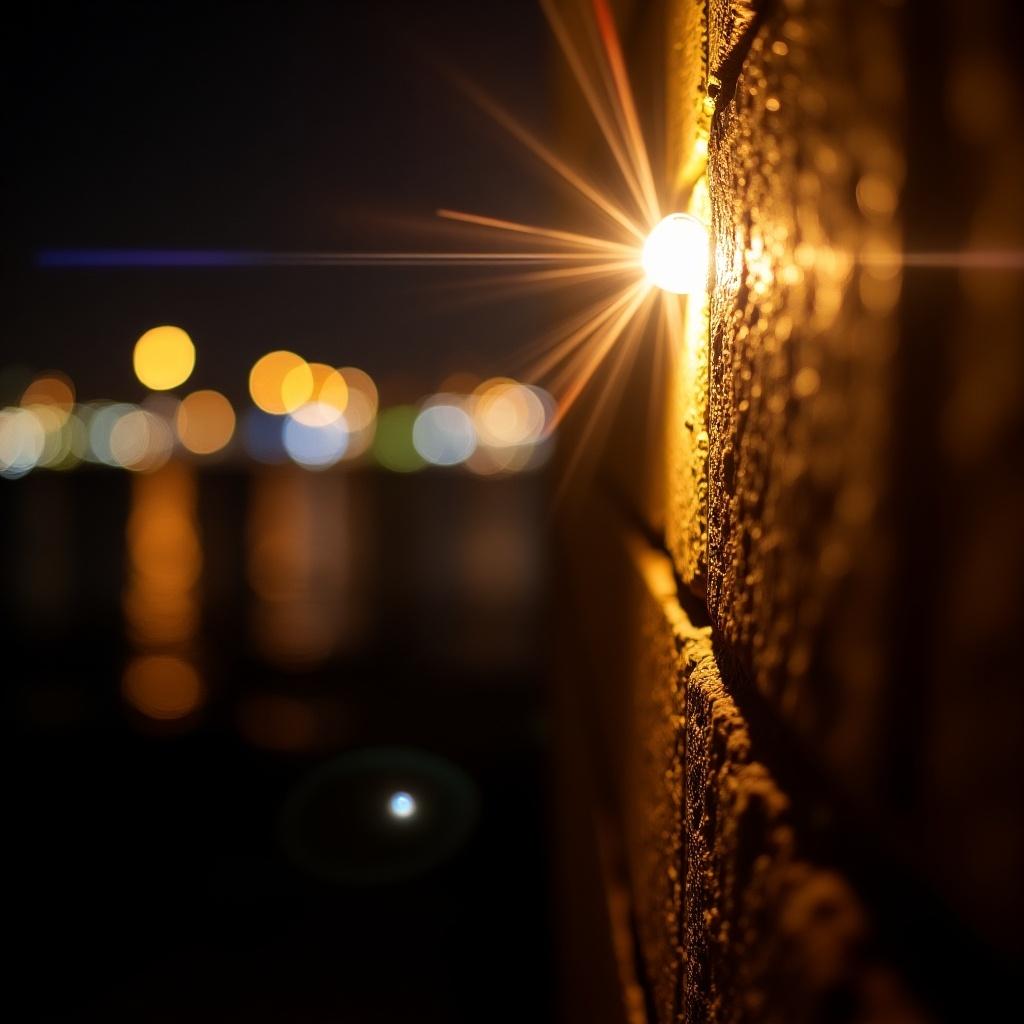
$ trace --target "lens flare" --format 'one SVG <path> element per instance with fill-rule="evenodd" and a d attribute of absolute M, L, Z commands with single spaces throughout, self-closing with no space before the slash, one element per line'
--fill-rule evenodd
<path fill-rule="evenodd" d="M 677 294 L 702 293 L 707 283 L 709 241 L 707 231 L 702 223 L 688 214 L 673 213 L 663 219 L 649 234 L 642 249 L 641 263 L 649 283 L 663 290 Z"/>
<path fill-rule="evenodd" d="M 400 819 L 409 819 L 416 813 L 416 802 L 412 795 L 405 791 L 397 791 L 390 796 L 388 803 L 388 808 L 392 817 Z"/>

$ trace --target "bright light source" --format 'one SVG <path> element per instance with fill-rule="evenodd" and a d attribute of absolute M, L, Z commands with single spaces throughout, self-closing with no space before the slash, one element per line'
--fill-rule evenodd
<path fill-rule="evenodd" d="M 707 230 L 699 220 L 687 214 L 674 213 L 663 219 L 649 234 L 643 246 L 641 264 L 649 282 L 663 290 L 678 294 L 700 293 L 705 289 L 707 280 L 709 240 Z"/>
<path fill-rule="evenodd" d="M 413 816 L 416 811 L 416 804 L 415 800 L 411 794 L 405 791 L 397 791 L 390 796 L 388 803 L 388 807 L 390 814 L 394 817 L 402 819 L 407 819 Z"/>

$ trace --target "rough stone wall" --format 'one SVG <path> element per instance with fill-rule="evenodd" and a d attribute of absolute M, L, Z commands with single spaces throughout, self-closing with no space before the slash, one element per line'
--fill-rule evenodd
<path fill-rule="evenodd" d="M 709 319 L 707 602 L 711 618 L 735 662 L 795 737 L 893 847 L 899 847 L 994 946 L 1020 952 L 1022 817 L 1007 753 L 1022 740 L 1021 700 L 1008 680 L 1020 670 L 1021 542 L 1008 525 L 1021 520 L 1020 437 L 1023 383 L 1019 189 L 1009 194 L 1020 157 L 1019 75 L 999 63 L 1008 5 L 958 3 L 936 8 L 877 0 L 781 0 L 756 7 L 709 2 L 709 90 L 716 93 L 707 168 L 716 260 Z M 1018 251 L 1016 270 L 970 264 L 974 252 Z M 975 701 L 956 693 L 967 672 L 979 691 Z M 1001 107 L 998 127 L 980 126 L 993 102 Z"/>
<path fill-rule="evenodd" d="M 665 419 L 663 510 L 636 494 L 630 517 L 647 531 L 640 541 L 622 519 L 579 553 L 582 619 L 627 653 L 602 682 L 601 735 L 611 814 L 622 825 L 638 955 L 655 1022 L 987 1020 L 1011 996 L 1022 950 L 1024 821 L 1018 761 L 1024 734 L 1024 627 L 1024 80 L 1017 51 L 1024 15 L 1009 1 L 959 0 L 943 5 L 894 0 L 673 0 L 669 5 L 670 139 L 679 202 L 711 223 L 715 259 L 708 297 L 676 308 L 684 344 L 671 363 Z M 587 585 L 628 534 L 629 567 L 607 587 Z"/>
<path fill-rule="evenodd" d="M 797 827 L 791 799 L 775 778 L 721 675 L 709 627 L 695 627 L 679 604 L 669 560 L 634 536 L 628 545 L 632 576 L 628 590 L 638 614 L 641 641 L 631 682 L 638 739 L 633 755 L 631 778 L 633 798 L 627 828 L 635 918 L 641 955 L 646 965 L 655 1020 L 669 1022 L 795 1022 L 844 1020 L 917 1022 L 927 1019 L 894 969 L 879 956 L 869 913 L 850 881 L 832 864 L 809 851 L 821 847 L 815 828 Z"/>
<path fill-rule="evenodd" d="M 883 608 L 878 577 L 888 552 L 874 512 L 882 504 L 888 445 L 894 307 L 900 285 L 890 263 L 879 269 L 860 260 L 867 251 L 896 254 L 899 242 L 893 220 L 902 168 L 892 131 L 900 99 L 899 74 L 889 28 L 871 1 L 819 0 L 811 5 L 785 3 L 750 26 L 715 62 L 718 93 L 708 156 L 716 259 L 710 322 L 711 397 L 709 406 L 708 603 L 713 619 L 760 689 L 801 732 L 827 748 L 834 763 L 862 778 L 873 768 L 857 763 L 858 754 L 878 747 L 869 725 L 878 721 L 880 666 L 864 646 L 856 657 L 852 636 L 877 635 Z"/>

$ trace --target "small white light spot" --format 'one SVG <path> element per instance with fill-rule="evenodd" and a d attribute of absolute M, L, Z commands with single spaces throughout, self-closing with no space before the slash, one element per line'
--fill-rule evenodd
<path fill-rule="evenodd" d="M 389 812 L 393 817 L 401 819 L 407 819 L 413 816 L 416 811 L 416 804 L 415 800 L 411 794 L 405 791 L 397 791 L 390 796 L 388 804 Z"/>

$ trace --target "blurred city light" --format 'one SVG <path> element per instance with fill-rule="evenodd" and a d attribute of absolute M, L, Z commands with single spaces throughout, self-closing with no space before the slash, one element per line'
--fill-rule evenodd
<path fill-rule="evenodd" d="M 284 350 L 277 350 L 264 355 L 252 367 L 249 378 L 249 391 L 255 405 L 265 412 L 275 415 L 284 415 L 297 409 L 309 400 L 313 392 L 314 378 L 307 362 L 295 353 Z"/>
<path fill-rule="evenodd" d="M 348 405 L 345 410 L 350 431 L 359 432 L 370 426 L 378 411 L 379 405 L 379 396 L 377 388 L 371 377 L 366 372 L 354 367 L 343 367 L 338 371 L 342 376 L 348 388 Z M 355 394 L 361 396 L 362 400 L 354 405 L 353 400 Z"/>
<path fill-rule="evenodd" d="M 418 408 L 404 404 L 379 412 L 377 387 L 368 374 L 357 368 L 307 362 L 295 353 L 281 350 L 262 357 L 251 369 L 249 384 L 256 407 L 245 410 L 238 419 L 229 399 L 220 391 L 200 388 L 181 400 L 166 392 L 150 393 L 140 405 L 96 399 L 76 406 L 73 383 L 55 370 L 31 378 L 29 371 L 8 368 L 4 374 L 16 383 L 13 392 L 23 405 L 4 408 L 0 417 L 0 475 L 13 480 L 36 468 L 67 470 L 84 460 L 137 472 L 152 472 L 169 462 L 176 444 L 193 455 L 206 456 L 226 450 L 238 429 L 243 453 L 258 463 L 277 464 L 290 461 L 311 471 L 357 460 L 372 449 L 376 462 L 385 469 L 406 474 L 428 464 L 445 467 L 463 466 L 475 475 L 492 476 L 536 468 L 549 458 L 556 403 L 545 390 L 507 378 L 492 378 L 483 382 L 469 374 L 448 375 L 444 390 L 424 398 Z M 185 333 L 171 327 L 154 329 L 139 339 L 139 359 L 143 362 L 167 340 Z"/>
<path fill-rule="evenodd" d="M 471 456 L 477 445 L 477 437 L 471 418 L 459 405 L 451 403 L 451 396 L 444 396 L 444 400 L 426 407 L 417 415 L 413 428 L 413 443 L 417 452 L 425 461 L 438 466 L 452 466 L 460 464 Z"/>
<path fill-rule="evenodd" d="M 115 464 L 135 472 L 147 472 L 157 469 L 167 463 L 173 451 L 174 436 L 170 426 L 164 418 L 145 409 L 134 408 L 118 418 L 111 428 L 109 439 L 109 449 L 111 457 Z"/>
<path fill-rule="evenodd" d="M 323 426 L 338 419 L 345 411 L 348 403 L 349 391 L 348 386 L 342 374 L 337 370 L 325 364 L 312 362 L 308 367 L 312 377 L 312 390 L 306 403 L 297 407 L 291 414 L 293 418 L 308 426 Z"/>
<path fill-rule="evenodd" d="M 135 406 L 125 403 L 92 403 L 89 407 L 88 429 L 89 451 L 87 456 L 90 460 L 111 466 L 120 466 L 111 449 L 111 436 L 114 427 L 121 417 L 135 410 Z"/>
<path fill-rule="evenodd" d="M 135 657 L 127 665 L 123 675 L 122 692 L 127 702 L 147 717 L 163 721 L 181 719 L 195 711 L 202 703 L 205 695 L 202 681 L 194 666 L 184 659 L 175 655 L 147 654 Z"/>
<path fill-rule="evenodd" d="M 46 440 L 46 432 L 38 416 L 30 409 L 9 407 L 0 412 L 0 475 L 9 479 L 14 479 L 23 475 L 35 467 L 43 453 Z"/>
<path fill-rule="evenodd" d="M 194 344 L 188 334 L 179 327 L 164 325 L 147 330 L 137 341 L 133 353 L 133 365 L 136 376 L 143 385 L 154 391 L 170 390 L 183 384 L 193 372 L 196 357 Z"/>
<path fill-rule="evenodd" d="M 272 465 L 287 461 L 287 454 L 283 442 L 283 422 L 280 417 L 252 408 L 244 414 L 242 422 L 242 436 L 244 447 L 249 456 L 258 462 Z"/>
<path fill-rule="evenodd" d="M 216 390 L 200 390 L 190 394 L 183 399 L 177 411 L 176 424 L 179 441 L 188 451 L 198 455 L 208 455 L 222 450 L 230 441 L 234 433 L 236 422 L 235 413 L 228 399 Z"/>
<path fill-rule="evenodd" d="M 283 430 L 283 444 L 290 458 L 299 465 L 312 469 L 323 469 L 336 463 L 342 458 L 348 445 L 349 435 L 344 418 L 339 416 L 331 421 L 329 411 L 312 413 L 312 419 L 321 421 L 321 425 L 311 425 L 292 416 L 286 419 Z M 325 409 L 320 403 L 311 403 L 307 408 Z"/>
<path fill-rule="evenodd" d="M 378 463 L 385 468 L 402 473 L 413 472 L 423 467 L 424 461 L 413 441 L 413 431 L 418 413 L 414 406 L 400 405 L 383 411 L 378 418 L 375 436 L 373 442 L 373 454 Z"/>
<path fill-rule="evenodd" d="M 21 398 L 21 406 L 25 408 L 36 406 L 45 407 L 60 416 L 62 420 L 70 414 L 75 400 L 75 390 L 70 378 L 59 372 L 51 371 L 34 379 L 25 390 Z"/>
<path fill-rule="evenodd" d="M 476 390 L 473 411 L 474 424 L 481 442 L 489 446 L 507 447 L 535 443 L 543 436 L 548 416 L 545 406 L 537 390 L 507 379 L 498 379 L 486 382 Z"/>

